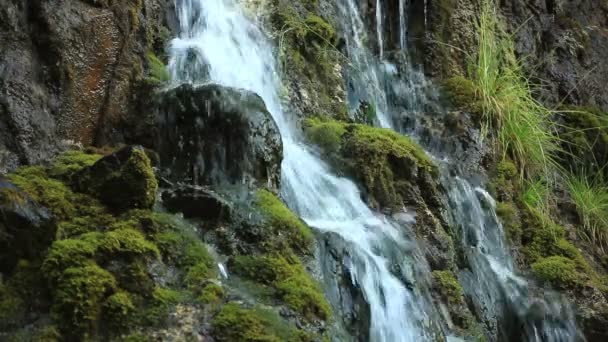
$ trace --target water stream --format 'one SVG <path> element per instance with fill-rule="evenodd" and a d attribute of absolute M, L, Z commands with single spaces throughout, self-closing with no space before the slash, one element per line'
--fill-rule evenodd
<path fill-rule="evenodd" d="M 338 235 L 345 241 L 351 261 L 348 265 L 352 280 L 362 291 L 371 313 L 369 341 L 381 342 L 423 341 L 429 339 L 427 328 L 431 309 L 421 291 L 407 287 L 390 271 L 394 264 L 401 264 L 403 269 L 414 267 L 424 267 L 424 260 L 414 259 L 413 244 L 390 219 L 372 211 L 364 204 L 357 188 L 351 181 L 336 176 L 300 139 L 288 115 L 284 112 L 279 98 L 280 80 L 275 68 L 274 48 L 255 22 L 245 16 L 237 4 L 230 0 L 176 0 L 180 25 L 180 36 L 173 40 L 170 47 L 170 68 L 174 81 L 194 83 L 214 82 L 227 86 L 249 89 L 260 95 L 277 123 L 282 137 L 284 149 L 284 160 L 282 166 L 282 194 L 288 204 L 312 227 L 322 232 L 331 232 Z M 396 250 L 402 251 L 394 261 L 388 253 Z"/>
<path fill-rule="evenodd" d="M 407 2 L 400 0 L 399 5 L 399 45 L 402 51 L 395 62 L 375 58 L 360 37 L 367 30 L 361 27 L 354 29 L 352 23 L 363 23 L 361 19 L 342 20 L 349 56 L 368 56 L 354 59 L 355 66 L 349 72 L 363 75 L 349 78 L 353 80 L 377 80 L 373 87 L 374 92 L 365 91 L 371 85 L 363 83 L 350 84 L 356 94 L 365 94 L 371 98 L 360 97 L 360 101 L 379 103 L 377 124 L 382 127 L 394 129 L 417 140 L 433 154 L 442 158 L 434 158 L 441 165 L 443 186 L 447 189 L 448 219 L 452 228 L 460 234 L 458 243 L 464 252 L 469 267 L 460 271 L 459 277 L 468 298 L 472 300 L 478 314 L 483 317 L 490 331 L 497 332 L 493 339 L 539 341 L 578 341 L 580 337 L 571 308 L 564 300 L 555 294 L 549 293 L 545 298 L 532 295 L 529 281 L 517 275 L 505 237 L 505 233 L 495 211 L 495 200 L 479 185 L 474 185 L 464 177 L 475 175 L 458 175 L 458 166 L 450 161 L 451 157 L 444 146 L 435 139 L 422 139 L 419 132 L 423 131 L 420 122 L 423 117 L 439 116 L 440 121 L 444 121 L 445 111 L 440 104 L 434 87 L 427 80 L 420 67 L 413 65 L 407 49 Z M 352 0 L 345 0 L 350 6 L 341 6 L 343 17 L 361 18 L 356 5 L 352 5 Z M 383 65 L 383 70 L 392 72 L 378 73 L 379 65 Z M 394 63 L 400 62 L 401 66 L 390 67 Z M 425 27 L 427 9 L 425 1 Z M 359 32 L 357 38 L 353 32 Z M 382 33 L 375 33 L 380 38 Z"/>
<path fill-rule="evenodd" d="M 330 232 L 339 236 L 344 242 L 350 257 L 348 267 L 353 284 L 360 288 L 370 309 L 369 341 L 380 342 L 423 341 L 432 339 L 428 330 L 429 321 L 439 320 L 424 289 L 413 278 L 406 287 L 404 280 L 413 275 L 430 271 L 426 262 L 417 251 L 416 241 L 406 235 L 407 230 L 381 214 L 373 212 L 365 205 L 357 188 L 350 180 L 337 176 L 300 138 L 292 117 L 284 111 L 279 97 L 280 81 L 277 71 L 273 46 L 254 20 L 244 15 L 238 4 L 231 0 L 175 0 L 181 33 L 171 42 L 169 66 L 174 82 L 198 84 L 212 82 L 253 91 L 263 98 L 281 133 L 284 149 L 281 192 L 288 205 L 321 234 Z M 494 211 L 494 200 L 479 186 L 474 186 L 463 177 L 455 177 L 444 171 L 443 182 L 448 191 L 446 201 L 449 205 L 449 218 L 453 226 L 457 227 L 469 267 L 458 275 L 468 296 L 487 321 L 500 321 L 507 312 L 515 312 L 522 338 L 531 341 L 575 341 L 578 334 L 571 311 L 561 300 L 551 301 L 530 297 L 528 281 L 516 275 L 501 225 Z M 399 44 L 405 57 L 399 65 L 384 60 L 382 12 L 376 13 L 376 34 L 379 40 L 380 58 L 371 54 L 365 44 L 368 30 L 362 21 L 356 0 L 336 0 L 348 55 L 353 66 L 348 72 L 349 102 L 354 109 L 361 100 L 373 104 L 377 111 L 378 125 L 402 131 L 395 124 L 396 118 L 408 117 L 413 123 L 407 133 L 416 138 L 417 120 L 430 111 L 438 111 L 434 93 L 424 75 L 407 57 L 407 1 L 399 0 Z M 396 274 L 394 264 L 403 271 L 399 278 Z M 377 8 L 384 8 L 382 0 L 377 0 Z M 530 312 L 542 312 L 532 317 Z"/>

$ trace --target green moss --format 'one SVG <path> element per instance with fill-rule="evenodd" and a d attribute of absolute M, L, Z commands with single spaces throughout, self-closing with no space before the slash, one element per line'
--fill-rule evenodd
<path fill-rule="evenodd" d="M 506 232 L 507 236 L 512 243 L 519 244 L 521 240 L 522 234 L 522 229 L 521 224 L 518 217 L 518 210 L 516 206 L 511 202 L 499 202 L 496 207 L 496 212 L 500 219 Z"/>
<path fill-rule="evenodd" d="M 541 281 L 550 283 L 555 286 L 560 287 L 569 287 L 577 284 L 580 280 L 576 267 L 576 263 L 572 260 L 561 256 L 550 256 L 552 257 L 543 258 L 536 262 L 531 266 L 536 277 Z"/>
<path fill-rule="evenodd" d="M 306 132 L 310 139 L 324 148 L 333 164 L 356 177 L 367 190 L 369 202 L 375 207 L 394 208 L 401 206 L 403 195 L 407 192 L 410 182 L 414 182 L 420 170 L 436 177 L 438 172 L 436 167 L 421 147 L 410 139 L 391 130 L 356 124 L 350 124 L 332 120 L 310 119 L 305 122 Z"/>
<path fill-rule="evenodd" d="M 256 195 L 256 204 L 269 221 L 275 234 L 283 235 L 285 241 L 287 241 L 293 250 L 303 253 L 310 253 L 314 237 L 312 232 L 309 227 L 290 210 L 273 194 L 266 190 L 259 190 Z"/>
<path fill-rule="evenodd" d="M 131 317 L 136 308 L 129 294 L 121 291 L 114 294 L 107 299 L 104 304 L 103 309 L 105 320 L 111 324 L 113 328 L 121 329 L 128 328 L 131 321 Z"/>
<path fill-rule="evenodd" d="M 69 181 L 74 176 L 85 168 L 91 166 L 101 158 L 101 155 L 77 150 L 71 150 L 63 153 L 55 158 L 49 169 L 48 174 L 51 177 Z"/>
<path fill-rule="evenodd" d="M 59 330 L 56 326 L 46 326 L 39 329 L 34 333 L 33 341 L 38 342 L 58 342 L 63 341 L 62 336 Z"/>
<path fill-rule="evenodd" d="M 453 272 L 449 271 L 432 271 L 433 279 L 435 287 L 440 294 L 442 298 L 450 304 L 459 304 L 463 303 L 463 289 Z"/>
<path fill-rule="evenodd" d="M 344 124 L 340 122 L 331 120 L 331 121 L 315 118 L 306 120 L 305 127 L 306 133 L 310 140 L 322 148 L 328 153 L 337 153 L 341 147 L 343 135 L 347 132 Z"/>
<path fill-rule="evenodd" d="M 15 289 L 0 283 L 0 330 L 4 330 L 19 323 L 19 322 L 25 313 L 26 309 L 24 301 Z"/>
<path fill-rule="evenodd" d="M 59 220 L 68 219 L 76 214 L 76 208 L 75 203 L 78 203 L 79 198 L 64 184 L 57 180 L 50 178 L 43 167 L 37 166 L 20 168 L 14 174 L 10 174 L 8 177 L 14 184 L 33 198 L 34 200 L 48 208 Z"/>
<path fill-rule="evenodd" d="M 462 76 L 456 76 L 448 79 L 444 82 L 444 87 L 452 104 L 458 108 L 479 116 L 483 114 L 483 103 L 480 101 L 478 92 L 474 83 L 470 80 Z"/>
<path fill-rule="evenodd" d="M 246 342 L 274 342 L 287 341 L 286 339 L 282 339 L 269 321 L 260 315 L 254 310 L 242 308 L 236 303 L 230 303 L 225 305 L 212 321 L 212 334 L 215 340 L 219 342 L 235 342 L 239 341 Z"/>
<path fill-rule="evenodd" d="M 316 41 L 322 44 L 334 45 L 336 41 L 337 37 L 334 27 L 322 18 L 316 15 L 309 13 L 304 23 L 307 28 L 305 38 L 308 42 Z"/>
<path fill-rule="evenodd" d="M 104 300 L 116 289 L 116 282 L 112 274 L 92 262 L 90 262 L 80 267 L 73 267 L 66 269 L 60 277 L 54 298 L 53 311 L 56 316 L 62 318 L 57 320 L 63 324 L 66 330 L 76 329 L 69 333 L 81 336 L 86 335 L 95 330 L 94 324 L 98 321 Z"/>
<path fill-rule="evenodd" d="M 152 300 L 146 309 L 138 313 L 137 319 L 145 326 L 159 326 L 166 322 L 170 312 L 174 307 L 184 299 L 184 294 L 175 290 L 167 288 L 156 287 L 152 294 Z"/>
<path fill-rule="evenodd" d="M 109 255 L 115 256 L 118 255 L 129 255 L 134 256 L 139 255 L 143 255 L 155 257 L 160 257 L 160 253 L 157 247 L 151 242 L 146 240 L 145 236 L 139 231 L 132 229 L 121 229 L 108 232 L 104 234 L 100 242 L 100 251 Z"/>
<path fill-rule="evenodd" d="M 199 301 L 206 304 L 214 304 L 220 302 L 224 298 L 225 294 L 224 289 L 219 285 L 214 283 L 210 283 L 205 286 L 202 290 L 200 295 L 198 298 Z"/>
<path fill-rule="evenodd" d="M 213 272 L 209 268 L 208 262 L 203 262 L 195 265 L 189 268 L 185 277 L 185 283 L 192 289 L 196 292 L 200 290 L 206 281 L 213 276 Z"/>
<path fill-rule="evenodd" d="M 233 272 L 246 278 L 270 287 L 274 289 L 276 294 L 288 307 L 309 319 L 319 318 L 325 320 L 329 318 L 331 314 L 331 310 L 318 285 L 310 277 L 302 265 L 298 261 L 290 262 L 283 257 L 265 256 L 237 256 L 231 260 L 230 267 Z"/>
<path fill-rule="evenodd" d="M 57 281 L 62 275 L 65 269 L 72 267 L 85 266 L 94 257 L 99 247 L 103 235 L 100 233 L 89 233 L 78 239 L 57 240 L 53 244 L 42 265 L 42 270 L 47 278 L 52 281 Z"/>
<path fill-rule="evenodd" d="M 155 202 L 158 185 L 149 157 L 146 154 L 143 148 L 133 147 L 129 147 L 130 151 L 129 159 L 125 162 L 118 166 L 114 165 L 108 165 L 110 162 L 105 163 L 103 159 L 99 161 L 103 164 L 96 164 L 84 174 L 79 175 L 78 184 L 79 189 L 90 194 L 115 211 L 122 212 L 132 209 L 151 209 Z"/>
<path fill-rule="evenodd" d="M 154 53 L 150 51 L 146 55 L 148 62 L 149 74 L 148 81 L 155 84 L 164 83 L 170 81 L 171 77 L 165 65 Z"/>

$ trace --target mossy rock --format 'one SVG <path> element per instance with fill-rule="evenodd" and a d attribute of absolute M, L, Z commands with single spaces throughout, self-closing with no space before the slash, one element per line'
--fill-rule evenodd
<path fill-rule="evenodd" d="M 559 288 L 570 287 L 576 285 L 580 282 L 580 277 L 578 272 L 576 263 L 574 260 L 561 256 L 550 256 L 552 257 L 543 258 L 531 265 L 531 267 L 536 277 L 543 282 L 547 282 Z"/>
<path fill-rule="evenodd" d="M 137 208 L 142 209 L 150 209 L 155 203 L 158 184 L 149 158 L 142 147 L 131 146 L 122 149 L 113 154 L 103 157 L 93 165 L 79 172 L 77 188 L 81 191 L 88 193 L 102 201 L 106 205 L 119 212 Z"/>
<path fill-rule="evenodd" d="M 281 240 L 285 241 L 293 250 L 302 253 L 307 254 L 311 252 L 314 237 L 310 228 L 298 217 L 274 194 L 266 190 L 257 190 L 255 203 L 271 227 L 273 233 L 282 236 Z"/>
<path fill-rule="evenodd" d="M 464 302 L 463 297 L 463 289 L 453 272 L 449 271 L 432 271 L 434 286 L 444 300 L 449 304 L 461 304 Z"/>
<path fill-rule="evenodd" d="M 301 337 L 304 333 L 292 326 L 272 311 L 258 307 L 254 308 L 247 308 L 243 307 L 237 303 L 232 302 L 224 305 L 217 315 L 213 318 L 212 325 L 212 335 L 217 342 L 264 342 L 303 341 Z"/>
<path fill-rule="evenodd" d="M 462 76 L 455 76 L 446 80 L 443 84 L 449 99 L 456 108 L 463 110 L 476 115 L 480 118 L 483 113 L 483 104 L 480 98 L 474 82 Z"/>
<path fill-rule="evenodd" d="M 338 121 L 320 118 L 306 119 L 305 126 L 305 131 L 310 140 L 321 147 L 327 154 L 331 162 L 356 178 L 365 188 L 368 194 L 368 200 L 372 206 L 391 209 L 400 207 L 413 184 L 429 188 L 427 194 L 432 192 L 434 185 L 429 183 L 429 178 L 437 177 L 438 169 L 420 146 L 410 139 L 391 130 L 379 128 L 358 124 L 351 124 Z"/>
<path fill-rule="evenodd" d="M 290 308 L 304 317 L 310 320 L 317 318 L 323 320 L 327 320 L 331 315 L 331 310 L 319 286 L 310 276 L 299 261 L 295 260 L 291 261 L 279 256 L 238 256 L 230 260 L 230 267 L 235 273 L 245 278 L 274 289 L 276 295 Z"/>
<path fill-rule="evenodd" d="M 496 213 L 501 220 L 502 223 L 509 241 L 514 244 L 519 245 L 521 242 L 522 233 L 523 233 L 519 216 L 518 209 L 514 203 L 510 202 L 499 202 L 496 206 Z"/>

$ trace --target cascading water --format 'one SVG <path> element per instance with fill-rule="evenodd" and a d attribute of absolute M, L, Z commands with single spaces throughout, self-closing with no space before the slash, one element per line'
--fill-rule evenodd
<path fill-rule="evenodd" d="M 423 341 L 429 339 L 427 326 L 433 312 L 424 296 L 415 289 L 408 289 L 391 271 L 392 264 L 398 264 L 403 269 L 412 268 L 406 264 L 424 266 L 424 260 L 415 259 L 407 251 L 415 250 L 403 235 L 402 230 L 390 222 L 388 218 L 374 213 L 362 202 L 360 194 L 355 185 L 347 179 L 336 177 L 299 139 L 295 131 L 295 127 L 284 114 L 279 98 L 280 83 L 276 71 L 272 47 L 258 27 L 243 15 L 237 4 L 229 0 L 175 0 L 181 30 L 178 38 L 173 40 L 170 47 L 170 69 L 175 82 L 203 83 L 210 81 L 229 86 L 248 89 L 257 93 L 262 97 L 278 125 L 282 136 L 284 148 L 284 160 L 282 166 L 282 192 L 289 205 L 311 226 L 322 232 L 331 232 L 340 236 L 346 243 L 351 261 L 349 267 L 352 280 L 362 291 L 371 313 L 369 340 L 380 342 Z M 400 251 L 390 261 L 386 251 Z"/>
<path fill-rule="evenodd" d="M 457 165 L 450 165 L 449 156 L 446 161 L 442 161 L 442 182 L 448 191 L 449 215 L 451 225 L 460 231 L 460 243 L 470 266 L 458 275 L 468 295 L 485 321 L 500 325 L 489 328 L 498 332 L 494 339 L 503 339 L 537 341 L 576 341 L 580 339 L 572 310 L 559 298 L 544 299 L 531 296 L 528 281 L 516 275 L 512 260 L 504 236 L 504 232 L 495 211 L 495 203 L 489 194 L 479 186 L 475 188 L 463 178 L 452 176 L 449 170 L 457 169 Z M 422 138 L 417 134 L 421 129 L 418 123 L 420 116 L 443 112 L 437 101 L 437 96 L 421 70 L 413 66 L 407 52 L 407 10 L 405 0 L 399 1 L 400 45 L 405 66 L 399 73 L 384 73 L 378 78 L 378 65 L 387 65 L 386 61 L 375 59 L 369 52 L 361 36 L 365 35 L 365 28 L 355 27 L 353 23 L 363 24 L 357 8 L 351 0 L 344 0 L 349 6 L 340 6 L 345 19 L 343 26 L 349 57 L 353 58 L 355 67 L 351 69 L 351 73 L 375 76 L 371 77 L 348 75 L 355 82 L 362 79 L 383 80 L 373 85 L 374 92 L 362 92 L 371 97 L 363 100 L 382 104 L 378 122 L 382 127 L 393 128 L 418 140 L 435 154 L 445 155 L 445 149 Z M 350 86 L 355 92 L 362 93 L 361 89 L 369 89 L 369 84 L 355 83 Z M 424 22 L 426 28 L 426 1 Z"/>

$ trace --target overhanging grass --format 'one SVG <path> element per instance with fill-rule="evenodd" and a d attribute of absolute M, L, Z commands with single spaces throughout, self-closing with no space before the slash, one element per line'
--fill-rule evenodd
<path fill-rule="evenodd" d="M 581 218 L 583 224 L 577 227 L 577 233 L 582 237 L 587 239 L 602 250 L 608 243 L 608 185 L 600 176 L 588 177 L 584 174 L 580 175 L 571 175 L 566 182 L 573 202 L 576 206 L 578 214 Z"/>
<path fill-rule="evenodd" d="M 524 77 L 521 66 L 514 53 L 513 39 L 500 28 L 493 0 L 482 0 L 479 20 L 476 24 L 478 35 L 478 48 L 469 65 L 469 76 L 475 87 L 475 92 L 481 103 L 483 111 L 483 127 L 486 132 L 491 132 L 503 154 L 508 155 L 517 163 L 521 175 L 531 177 L 541 174 L 548 175 L 558 166 L 555 160 L 555 155 L 559 150 L 559 140 L 553 133 L 553 125 L 550 119 L 551 111 L 534 99 L 530 82 Z"/>

